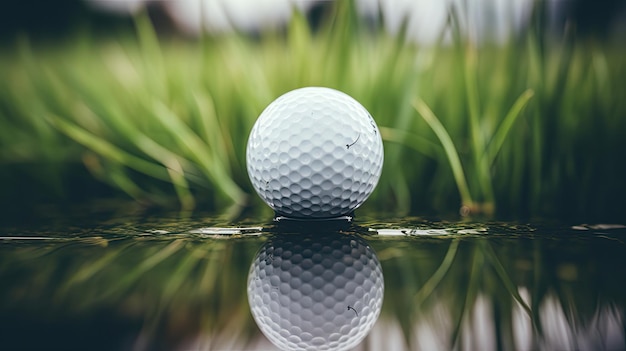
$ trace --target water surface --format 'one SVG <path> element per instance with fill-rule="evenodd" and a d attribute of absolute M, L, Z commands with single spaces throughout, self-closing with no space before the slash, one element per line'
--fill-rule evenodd
<path fill-rule="evenodd" d="M 381 306 L 370 304 L 371 295 L 360 294 L 361 301 L 337 310 L 338 318 L 323 310 L 336 323 L 349 323 L 359 329 L 368 323 L 357 323 L 359 318 L 375 318 L 370 328 L 362 332 L 354 350 L 397 350 L 498 349 L 621 350 L 626 348 L 626 281 L 622 270 L 626 265 L 626 230 L 623 225 L 568 223 L 560 226 L 522 223 L 429 221 L 419 218 L 385 219 L 356 218 L 353 222 L 321 223 L 275 222 L 270 219 L 231 221 L 216 216 L 194 216 L 123 217 L 75 222 L 4 227 L 0 232 L 0 349 L 179 350 L 200 349 L 217 350 L 257 350 L 278 349 L 265 335 L 250 309 L 248 279 L 251 266 L 263 251 L 264 266 L 274 269 L 285 267 L 278 258 L 286 244 L 305 249 L 314 241 L 322 253 L 337 242 L 372 251 L 370 258 L 381 265 L 384 293 Z M 274 297 L 298 296 L 289 285 L 276 282 Z M 303 333 L 307 330 L 287 328 L 289 333 Z M 367 287 L 367 277 L 356 286 Z M 354 262 L 339 256 L 336 262 Z M 269 244 L 274 254 L 267 256 Z"/>

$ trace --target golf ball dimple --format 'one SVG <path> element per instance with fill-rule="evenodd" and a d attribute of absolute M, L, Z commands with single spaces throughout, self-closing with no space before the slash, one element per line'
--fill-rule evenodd
<path fill-rule="evenodd" d="M 248 142 L 246 156 L 248 173 L 253 186 L 262 199 L 280 215 L 299 218 L 329 218 L 347 215 L 362 204 L 373 191 L 380 177 L 383 163 L 383 147 L 380 132 L 373 118 L 364 107 L 351 97 L 334 89 L 319 87 L 307 87 L 288 92 L 274 101 L 261 113 L 252 130 Z"/>
<path fill-rule="evenodd" d="M 320 236 L 286 234 L 271 238 L 258 252 L 251 266 L 248 278 L 248 301 L 255 321 L 263 333 L 274 345 L 283 350 L 345 350 L 353 348 L 364 339 L 374 325 L 381 311 L 384 292 L 384 280 L 381 266 L 375 253 L 367 243 L 358 236 L 341 234 Z"/>

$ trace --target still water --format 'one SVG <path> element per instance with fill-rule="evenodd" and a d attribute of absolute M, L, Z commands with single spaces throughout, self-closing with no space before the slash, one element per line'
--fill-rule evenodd
<path fill-rule="evenodd" d="M 542 225 L 490 222 L 447 222 L 410 218 L 380 220 L 364 218 L 347 221 L 305 223 L 292 221 L 250 220 L 231 222 L 216 217 L 195 215 L 191 217 L 167 216 L 143 218 L 120 217 L 99 221 L 4 227 L 0 232 L 0 349 L 163 350 L 275 350 L 279 349 L 430 350 L 464 349 L 469 350 L 626 350 L 626 281 L 623 270 L 626 265 L 626 227 L 618 224 L 593 224 Z"/>

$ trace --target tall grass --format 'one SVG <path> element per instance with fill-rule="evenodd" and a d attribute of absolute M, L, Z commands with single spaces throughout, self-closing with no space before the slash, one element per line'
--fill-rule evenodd
<path fill-rule="evenodd" d="M 472 43 L 458 34 L 459 12 L 451 9 L 448 29 L 453 33 L 453 43 L 421 46 L 363 24 L 350 1 L 338 1 L 317 30 L 312 30 L 305 16 L 297 12 L 285 30 L 262 31 L 255 38 L 239 33 L 222 34 L 193 40 L 157 34 L 145 13 L 136 17 L 136 30 L 104 37 L 82 32 L 67 40 L 50 43 L 34 43 L 27 37 L 20 37 L 0 55 L 0 75 L 6 83 L 0 86 L 0 162 L 7 171 L 17 164 L 48 164 L 47 169 L 35 168 L 43 184 L 52 183 L 70 164 L 82 163 L 92 175 L 140 202 L 170 207 L 175 198 L 183 209 L 260 205 L 248 181 L 245 166 L 245 147 L 250 128 L 264 107 L 282 93 L 301 86 L 318 85 L 336 88 L 353 96 L 369 110 L 381 128 L 386 154 L 383 174 L 377 189 L 365 206 L 371 209 L 392 208 L 398 212 L 451 211 L 461 209 L 464 214 L 542 215 L 619 213 L 624 207 L 626 164 L 619 150 L 626 123 L 625 118 L 626 66 L 622 48 L 597 40 L 576 40 L 572 31 L 563 39 L 549 38 L 534 26 L 502 45 Z"/>

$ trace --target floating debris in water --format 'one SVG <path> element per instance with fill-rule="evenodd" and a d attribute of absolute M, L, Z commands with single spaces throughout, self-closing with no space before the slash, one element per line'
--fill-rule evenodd
<path fill-rule="evenodd" d="M 373 235 L 386 236 L 456 236 L 460 235 L 469 236 L 482 236 L 487 234 L 493 236 L 531 236 L 537 229 L 527 224 L 499 222 L 475 223 L 459 223 L 443 221 L 437 222 L 421 221 L 421 223 L 391 223 L 387 225 L 373 222 L 367 224 L 368 231 Z"/>
<path fill-rule="evenodd" d="M 88 237 L 69 237 L 65 238 L 59 237 L 53 237 L 31 236 L 0 236 L 0 240 L 15 241 L 42 241 L 71 242 L 79 242 L 91 245 L 95 245 L 105 247 L 109 245 L 109 240 L 106 239 L 100 236 Z"/>
<path fill-rule="evenodd" d="M 218 227 L 207 227 L 205 228 L 200 228 L 192 230 L 188 233 L 205 235 L 217 237 L 222 236 L 244 235 L 249 236 L 257 236 L 262 234 L 263 227 L 234 227 L 230 228 Z"/>
<path fill-rule="evenodd" d="M 0 236 L 0 240 L 63 240 L 63 238 L 47 237 L 38 237 L 20 236 Z"/>
<path fill-rule="evenodd" d="M 370 227 L 369 231 L 374 232 L 381 236 L 441 236 L 459 234 L 483 234 L 487 232 L 487 228 L 476 228 L 458 229 L 454 228 L 448 229 L 425 229 L 411 228 L 389 229 L 371 229 Z"/>
<path fill-rule="evenodd" d="M 293 222 L 316 223 L 328 223 L 339 222 L 343 221 L 352 222 L 353 218 L 354 217 L 346 215 L 347 216 L 343 216 L 331 218 L 308 218 L 304 219 L 300 218 L 295 218 L 283 216 L 277 216 L 272 219 L 276 222 Z"/>
<path fill-rule="evenodd" d="M 152 229 L 150 230 L 146 230 L 146 233 L 151 234 L 169 234 L 170 232 L 166 230 L 156 229 Z"/>
<path fill-rule="evenodd" d="M 487 232 L 487 228 L 475 228 L 471 229 L 462 229 L 456 232 L 459 234 L 483 234 Z"/>
<path fill-rule="evenodd" d="M 578 230 L 607 230 L 622 229 L 626 229 L 626 225 L 618 224 L 596 224 L 594 225 L 583 224 L 579 225 L 576 225 L 571 227 L 571 229 Z"/>

